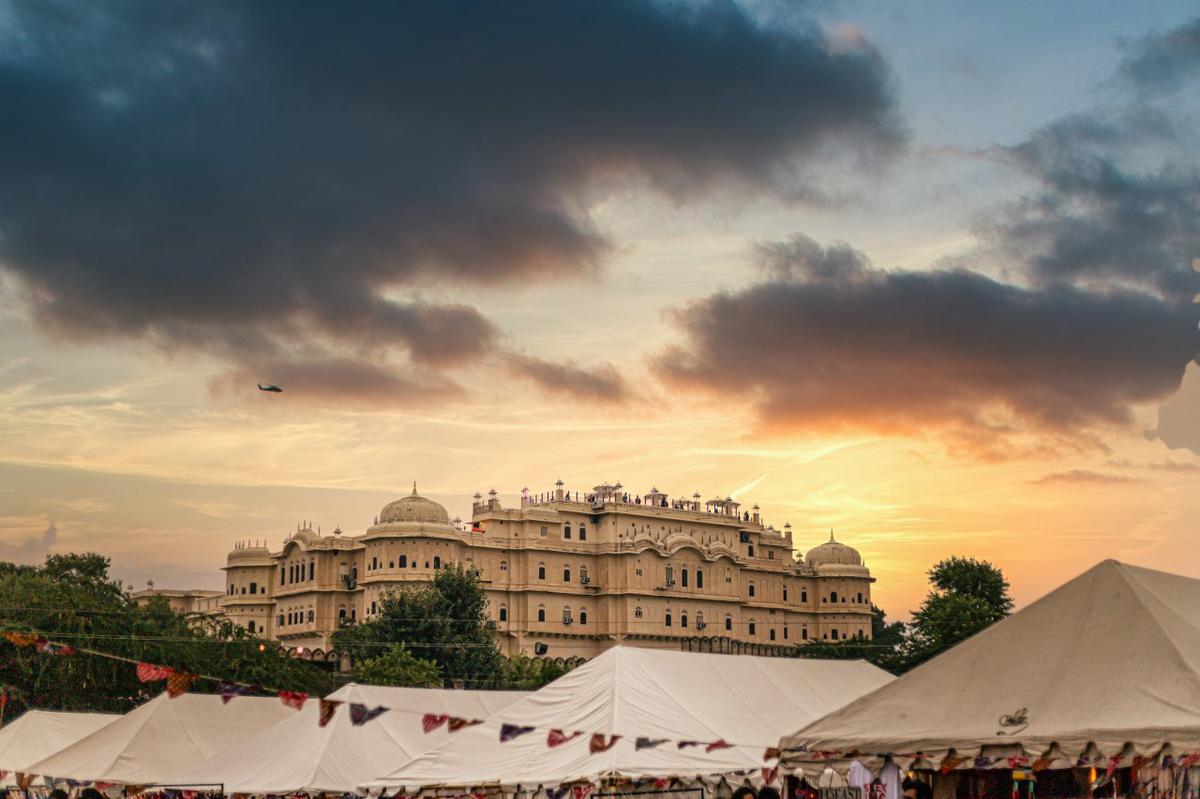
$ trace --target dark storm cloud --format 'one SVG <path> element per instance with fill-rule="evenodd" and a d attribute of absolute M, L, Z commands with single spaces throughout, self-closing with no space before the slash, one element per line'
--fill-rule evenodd
<path fill-rule="evenodd" d="M 346 348 L 398 346 L 425 363 L 464 362 L 494 347 L 495 329 L 474 311 L 383 299 L 383 293 L 428 283 L 516 281 L 592 271 L 611 246 L 585 211 L 592 194 L 614 178 L 641 181 L 680 198 L 724 187 L 751 193 L 804 194 L 785 177 L 819 151 L 887 152 L 900 141 L 889 70 L 879 55 L 863 42 L 831 44 L 816 27 L 785 30 L 761 28 L 735 2 L 469 2 L 257 3 L 112 2 L 86 5 L 19 1 L 0 46 L 0 175 L 0 261 L 21 279 L 41 321 L 64 334 L 153 337 L 170 346 L 208 347 L 252 365 L 290 356 L 294 340 L 318 337 Z"/>
<path fill-rule="evenodd" d="M 599 364 L 586 369 L 570 364 L 553 362 L 518 354 L 511 354 L 506 360 L 511 371 L 518 376 L 532 382 L 547 392 L 579 400 L 601 403 L 619 404 L 628 400 L 628 386 L 611 364 Z"/>
<path fill-rule="evenodd" d="M 851 427 L 909 434 L 957 427 L 1002 438 L 1008 432 L 1078 433 L 1093 426 L 1130 423 L 1132 405 L 1169 396 L 1179 387 L 1185 367 L 1197 354 L 1196 308 L 1144 294 L 1118 291 L 1091 292 L 1060 284 L 1038 290 L 1007 284 L 970 271 L 888 272 L 871 267 L 865 256 L 844 245 L 826 249 L 804 236 L 760 248 L 768 279 L 742 291 L 714 294 L 674 313 L 684 341 L 656 357 L 655 371 L 670 384 L 753 400 L 764 428 L 781 431 Z"/>
<path fill-rule="evenodd" d="M 1120 75 L 1145 93 L 1160 94 L 1174 92 L 1184 85 L 1187 79 L 1200 75 L 1200 17 L 1167 32 L 1151 34 L 1129 44 L 1129 51 L 1119 70 Z"/>
<path fill-rule="evenodd" d="M 425 406 L 457 401 L 463 397 L 463 388 L 443 376 L 433 373 L 410 376 L 385 364 L 372 363 L 365 359 L 327 357 L 322 359 L 272 360 L 256 364 L 256 368 L 284 386 L 288 404 L 333 403 L 358 409 Z M 246 395 L 255 392 L 258 375 L 243 368 L 237 368 L 211 379 L 209 387 L 212 394 L 218 397 Z"/>

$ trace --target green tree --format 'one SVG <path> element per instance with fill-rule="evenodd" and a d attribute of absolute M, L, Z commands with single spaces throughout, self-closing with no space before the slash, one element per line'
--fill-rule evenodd
<path fill-rule="evenodd" d="M 370 620 L 344 627 L 334 634 L 334 647 L 356 658 L 370 657 L 375 653 L 394 644 L 404 644 L 415 657 L 436 662 L 445 682 L 463 681 L 470 687 L 492 687 L 501 681 L 503 660 L 486 613 L 487 601 L 476 573 L 458 564 L 451 564 L 438 569 L 430 582 L 408 585 L 383 595 L 378 615 Z"/>
<path fill-rule="evenodd" d="M 172 611 L 164 599 L 155 599 L 142 608 L 108 575 L 109 559 L 94 553 L 50 556 L 42 567 L 20 567 L 0 563 L 0 630 L 35 633 L 51 640 L 135 660 L 150 662 L 194 673 L 281 689 L 327 693 L 332 676 L 307 663 L 288 658 L 277 646 L 263 642 L 227 620 L 193 620 Z M 84 711 L 123 712 L 163 690 L 162 683 L 141 684 L 133 665 L 81 652 L 69 657 L 52 656 L 0 639 L 0 685 L 10 694 L 10 712 L 19 712 L 28 707 Z M 197 681 L 194 691 L 215 690 L 215 681 Z"/>
<path fill-rule="evenodd" d="M 549 659 L 531 657 L 523 653 L 505 658 L 503 668 L 502 687 L 511 690 L 536 690 L 569 672 L 571 667 Z"/>
<path fill-rule="evenodd" d="M 988 562 L 956 556 L 941 561 L 928 572 L 934 589 L 927 596 L 921 607 L 914 613 L 902 651 L 903 668 L 912 668 L 972 636 L 1009 614 L 1014 604 L 1008 592 L 1009 585 L 1000 570 Z"/>
<path fill-rule="evenodd" d="M 886 611 L 872 603 L 871 607 L 872 617 L 872 643 L 879 649 L 889 648 L 895 650 L 903 644 L 905 639 L 906 625 L 902 621 L 888 622 Z"/>
<path fill-rule="evenodd" d="M 440 688 L 443 684 L 441 672 L 436 662 L 415 657 L 402 643 L 391 647 L 383 654 L 358 660 L 353 667 L 353 679 L 358 682 L 373 685 L 402 686 L 432 688 Z"/>

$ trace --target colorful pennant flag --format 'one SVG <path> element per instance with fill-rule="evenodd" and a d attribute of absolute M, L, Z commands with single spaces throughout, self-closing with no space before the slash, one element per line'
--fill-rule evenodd
<path fill-rule="evenodd" d="M 285 691 L 280 690 L 278 695 L 283 704 L 298 711 L 302 709 L 304 704 L 308 698 L 308 694 L 303 692 Z"/>
<path fill-rule="evenodd" d="M 33 633 L 7 631 L 3 633 L 3 637 L 16 647 L 26 647 L 35 645 L 40 637 Z"/>
<path fill-rule="evenodd" d="M 576 731 L 569 735 L 560 729 L 551 729 L 547 736 L 547 746 L 550 748 L 555 748 L 581 735 L 582 731 Z"/>
<path fill-rule="evenodd" d="M 323 728 L 328 725 L 337 709 L 342 703 L 340 700 L 319 699 L 319 716 L 318 720 L 319 726 Z"/>
<path fill-rule="evenodd" d="M 448 724 L 449 731 L 453 733 L 466 727 L 481 724 L 484 722 L 478 719 L 469 719 L 451 716 L 449 719 Z"/>
<path fill-rule="evenodd" d="M 589 743 L 589 750 L 591 754 L 595 754 L 605 752 L 612 748 L 621 736 L 617 735 L 613 735 L 606 739 L 606 736 L 601 733 L 594 733 L 591 737 Z"/>
<path fill-rule="evenodd" d="M 573 799 L 586 799 L 591 794 L 593 786 L 589 783 L 588 784 L 576 785 L 572 787 L 572 795 Z"/>
<path fill-rule="evenodd" d="M 988 757 L 980 756 L 975 758 L 973 765 L 974 769 L 985 769 L 991 767 L 994 761 Z"/>
<path fill-rule="evenodd" d="M 197 679 L 196 675 L 190 673 L 177 671 L 172 671 L 167 680 L 167 692 L 170 698 L 175 698 L 188 691 L 193 682 Z"/>
<path fill-rule="evenodd" d="M 388 710 L 385 706 L 378 706 L 374 708 L 368 708 L 365 704 L 355 703 L 350 703 L 350 716 L 352 724 L 356 726 L 360 726 L 376 718 Z"/>
<path fill-rule="evenodd" d="M 763 759 L 764 761 L 777 760 L 781 758 L 781 750 L 777 747 L 769 747 L 764 750 Z"/>
<path fill-rule="evenodd" d="M 776 782 L 779 770 L 778 766 L 767 768 L 762 768 L 761 771 L 762 778 L 765 785 L 770 785 Z"/>
<path fill-rule="evenodd" d="M 422 728 L 424 733 L 428 734 L 436 730 L 449 721 L 450 717 L 446 714 L 424 714 L 422 718 Z"/>
<path fill-rule="evenodd" d="M 686 741 L 679 741 L 677 744 L 677 749 L 681 750 L 686 748 L 700 746 L 703 744 L 699 741 L 689 740 Z"/>
<path fill-rule="evenodd" d="M 639 751 L 645 749 L 655 748 L 667 742 L 667 739 L 654 739 L 647 737 L 639 737 L 635 739 L 635 750 Z"/>
<path fill-rule="evenodd" d="M 510 724 L 505 723 L 501 725 L 499 736 L 499 742 L 505 743 L 527 733 L 532 732 L 535 728 L 532 726 L 526 726 Z"/>
<path fill-rule="evenodd" d="M 668 778 L 657 778 L 653 781 L 656 789 L 661 790 L 668 788 L 670 785 L 671 780 Z"/>
<path fill-rule="evenodd" d="M 2 781 L 7 778 L 9 772 L 6 770 L 0 770 L 0 781 Z"/>
<path fill-rule="evenodd" d="M 17 772 L 15 775 L 15 780 L 19 789 L 23 791 L 29 789 L 36 776 L 36 775 Z"/>
<path fill-rule="evenodd" d="M 705 748 L 706 753 L 710 753 L 722 749 L 732 748 L 733 745 L 727 742 L 723 739 L 719 740 L 708 744 Z"/>
<path fill-rule="evenodd" d="M 968 760 L 964 757 L 952 756 L 947 755 L 942 761 L 939 771 L 944 775 L 949 774 Z"/>
<path fill-rule="evenodd" d="M 221 681 L 219 685 L 219 691 L 223 704 L 226 704 L 234 698 L 240 696 L 245 696 L 251 692 L 250 687 L 245 685 L 228 681 Z"/>
<path fill-rule="evenodd" d="M 1053 758 L 1043 756 L 1036 759 L 1030 769 L 1036 772 L 1048 769 L 1052 762 Z"/>
<path fill-rule="evenodd" d="M 544 789 L 548 798 L 549 799 L 561 799 L 570 790 L 568 786 L 556 786 L 558 787 L 546 788 Z"/>
<path fill-rule="evenodd" d="M 76 650 L 69 645 L 52 642 L 44 638 L 39 638 L 36 642 L 36 647 L 39 652 L 57 656 L 68 656 L 76 654 Z"/>
<path fill-rule="evenodd" d="M 169 668 L 149 663 L 139 662 L 136 667 L 137 678 L 142 682 L 150 682 L 160 680 L 168 679 L 174 670 Z"/>

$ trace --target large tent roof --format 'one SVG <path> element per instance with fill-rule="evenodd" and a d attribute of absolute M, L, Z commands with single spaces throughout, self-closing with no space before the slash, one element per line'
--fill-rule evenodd
<path fill-rule="evenodd" d="M 815 719 L 893 679 L 868 663 L 703 654 L 615 647 L 478 725 L 456 732 L 444 743 L 367 785 L 372 788 L 405 789 L 494 785 L 534 787 L 600 779 L 607 776 L 704 778 L 750 770 L 756 775 L 764 764 L 764 751 L 800 721 Z M 622 737 L 606 752 L 592 754 L 588 747 L 593 732 Z M 502 723 L 532 726 L 537 729 L 502 744 L 498 739 Z M 547 744 L 548 732 L 554 728 L 585 733 L 551 749 Z M 679 749 L 681 739 L 709 743 L 723 740 L 738 746 L 706 752 L 704 745 Z M 669 739 L 657 747 L 637 749 L 637 737 Z"/>
<path fill-rule="evenodd" d="M 278 698 L 240 697 L 224 705 L 220 696 L 185 693 L 173 699 L 163 693 L 64 749 L 30 766 L 28 772 L 84 781 L 101 781 L 139 785 L 171 783 L 179 763 L 210 756 L 220 749 L 241 743 L 265 727 L 295 712 L 282 704 Z"/>
<path fill-rule="evenodd" d="M 299 792 L 351 792 L 359 785 L 438 744 L 447 736 L 446 727 L 426 735 L 422 728 L 422 713 L 444 714 L 471 719 L 483 719 L 527 695 L 527 691 L 478 691 L 385 687 L 348 684 L 327 698 L 344 702 L 386 707 L 390 710 L 359 727 L 352 724 L 347 707 L 339 707 L 325 728 L 318 725 L 319 701 L 312 699 L 301 709 L 238 745 L 197 763 L 182 765 L 172 781 L 177 784 L 223 784 L 225 794 L 279 794 Z"/>
<path fill-rule="evenodd" d="M 1094 763 L 1120 754 L 1150 756 L 1171 743 L 1176 754 L 1200 752 L 1200 580 L 1108 561 L 1101 563 L 1027 607 L 883 687 L 782 739 L 785 765 L 795 767 L 821 760 L 847 762 L 854 759 L 877 765 L 885 754 L 904 766 L 922 760 L 943 768 L 950 749 L 956 767 L 1006 763 L 1009 756 L 1023 757 L 1049 767 L 1074 766 L 1082 756 Z"/>
<path fill-rule="evenodd" d="M 31 710 L 0 728 L 0 771 L 17 772 L 28 772 L 31 765 L 67 747 L 84 737 L 117 720 L 120 716 L 111 714 L 60 712 Z M 8 783 L 0 781 L 0 786 Z"/>

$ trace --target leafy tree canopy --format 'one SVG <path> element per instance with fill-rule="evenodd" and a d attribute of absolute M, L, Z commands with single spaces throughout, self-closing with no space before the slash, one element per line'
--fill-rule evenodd
<path fill-rule="evenodd" d="M 441 688 L 443 683 L 440 669 L 436 662 L 416 657 L 401 643 L 391 647 L 380 655 L 360 659 L 353 665 L 353 677 L 356 682 L 373 685 L 399 686 L 433 688 Z"/>
<path fill-rule="evenodd" d="M 986 561 L 954 556 L 939 562 L 928 572 L 933 589 L 925 599 L 920 609 L 914 612 L 907 639 L 902 649 L 906 668 L 912 668 L 972 636 L 1007 616 L 1013 608 L 1013 602 L 1008 593 L 1009 584 L 1000 570 Z"/>

